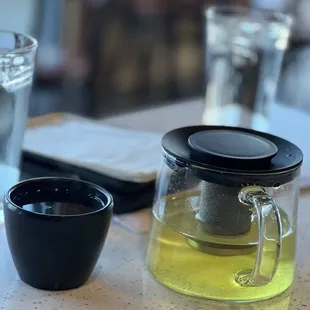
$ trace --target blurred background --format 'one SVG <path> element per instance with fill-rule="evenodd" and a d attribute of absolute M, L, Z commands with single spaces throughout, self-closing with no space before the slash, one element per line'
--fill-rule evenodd
<path fill-rule="evenodd" d="M 310 0 L 241 0 L 237 1 L 169 0 L 27 0 L 20 1 L 16 0 L 4 1 L 0 14 L 1 28 L 29 33 L 36 37 L 39 42 L 36 73 L 30 107 L 30 117 L 57 111 L 64 111 L 96 118 L 178 101 L 177 100 L 205 96 L 204 67 L 204 18 L 202 11 L 204 6 L 219 4 L 238 4 L 275 9 L 290 13 L 297 17 L 289 50 L 284 61 L 278 96 L 281 101 L 309 110 L 308 103 L 307 75 L 310 70 L 310 53 L 308 45 L 310 38 L 310 23 L 307 14 L 310 10 Z"/>

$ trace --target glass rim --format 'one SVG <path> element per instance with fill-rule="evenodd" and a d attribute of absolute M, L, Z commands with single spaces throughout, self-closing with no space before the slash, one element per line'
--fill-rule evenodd
<path fill-rule="evenodd" d="M 0 38 L 2 34 L 9 34 L 21 36 L 28 40 L 29 40 L 29 44 L 25 46 L 17 48 L 0 48 L 0 54 L 7 53 L 7 52 L 20 53 L 24 53 L 32 51 L 35 51 L 38 46 L 38 41 L 33 37 L 32 36 L 22 32 L 13 31 L 4 29 L 0 29 Z"/>
<path fill-rule="evenodd" d="M 244 6 L 230 5 L 218 5 L 214 6 L 205 6 L 204 10 L 204 14 L 207 19 L 226 17 L 228 12 L 231 16 L 240 16 L 242 15 L 248 17 L 251 12 L 256 16 L 262 21 L 266 21 L 267 22 L 271 21 L 271 17 L 278 22 L 281 22 L 290 26 L 293 24 L 293 19 L 292 15 L 275 10 L 259 8 L 253 8 Z"/>
<path fill-rule="evenodd" d="M 114 208 L 114 203 L 113 196 L 105 189 L 98 185 L 94 183 L 78 179 L 67 177 L 59 177 L 39 177 L 27 179 L 19 182 L 11 187 L 6 193 L 3 198 L 6 202 L 15 208 L 33 216 L 43 217 L 58 218 L 73 218 L 87 216 L 103 212 L 110 208 Z M 22 187 L 26 185 L 32 184 L 34 186 L 39 183 L 43 184 L 49 182 L 66 183 L 64 182 L 72 183 L 76 183 L 93 189 L 97 192 L 101 193 L 106 199 L 106 204 L 102 201 L 97 201 L 101 206 L 101 207 L 93 211 L 82 213 L 75 214 L 61 215 L 48 214 L 32 211 L 25 209 L 14 202 L 12 198 L 12 194 L 17 190 Z"/>

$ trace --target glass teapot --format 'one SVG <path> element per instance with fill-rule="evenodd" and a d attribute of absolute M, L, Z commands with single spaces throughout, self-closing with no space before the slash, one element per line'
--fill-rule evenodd
<path fill-rule="evenodd" d="M 146 257 L 147 267 L 156 279 L 172 289 L 188 295 L 218 300 L 242 302 L 247 302 L 271 298 L 289 289 L 294 279 L 296 226 L 296 222 L 299 192 L 299 176 L 303 155 L 299 148 L 282 138 L 248 129 L 218 126 L 195 126 L 176 129 L 167 133 L 162 139 L 163 155 L 163 164 L 157 180 L 157 188 L 153 210 L 153 222 Z"/>

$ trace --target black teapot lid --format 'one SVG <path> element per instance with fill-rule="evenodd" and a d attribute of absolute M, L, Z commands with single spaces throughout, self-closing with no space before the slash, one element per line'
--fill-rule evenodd
<path fill-rule="evenodd" d="M 162 138 L 162 145 L 165 152 L 176 159 L 176 163 L 180 166 L 187 166 L 205 168 L 207 175 L 211 171 L 215 171 L 232 176 L 242 176 L 243 181 L 245 176 L 251 176 L 251 181 L 269 178 L 271 176 L 274 181 L 276 174 L 279 179 L 288 172 L 291 176 L 281 181 L 288 181 L 294 178 L 291 172 L 295 170 L 301 165 L 303 158 L 301 150 L 296 146 L 290 142 L 279 137 L 249 129 L 223 126 L 194 126 L 176 129 L 169 132 Z"/>

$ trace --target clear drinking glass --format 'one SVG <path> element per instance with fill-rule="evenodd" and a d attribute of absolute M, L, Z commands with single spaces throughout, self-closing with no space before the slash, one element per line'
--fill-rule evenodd
<path fill-rule="evenodd" d="M 277 85 L 284 53 L 287 48 L 292 24 L 292 18 L 282 13 L 273 11 L 230 6 L 208 8 L 205 12 L 206 18 L 206 77 L 207 81 L 205 109 L 203 115 L 203 123 L 209 125 L 225 125 L 245 127 L 267 132 L 269 125 L 268 116 L 269 110 L 275 99 Z"/>
<path fill-rule="evenodd" d="M 20 161 L 22 150 L 23 137 L 27 119 L 29 98 L 33 77 L 37 45 L 37 41 L 30 36 L 23 34 L 6 31 L 0 31 L 0 196 L 3 196 L 7 190 L 19 180 L 20 174 Z M 0 225 L 3 220 L 2 203 L 0 205 Z"/>

